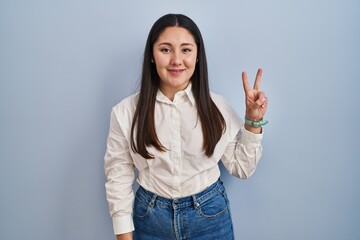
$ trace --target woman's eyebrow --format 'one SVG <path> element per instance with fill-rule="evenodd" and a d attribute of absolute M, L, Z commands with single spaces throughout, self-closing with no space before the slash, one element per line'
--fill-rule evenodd
<path fill-rule="evenodd" d="M 182 43 L 181 46 L 190 46 L 188 45 L 193 46 L 195 45 L 191 43 Z"/>
<path fill-rule="evenodd" d="M 161 42 L 163 43 L 159 43 L 158 46 L 164 45 L 168 46 L 172 46 L 172 44 L 167 42 Z M 190 43 L 183 43 L 179 46 L 194 46 L 194 44 Z"/>

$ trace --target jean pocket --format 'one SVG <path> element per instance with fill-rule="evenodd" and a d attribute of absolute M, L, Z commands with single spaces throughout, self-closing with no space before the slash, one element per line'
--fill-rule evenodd
<path fill-rule="evenodd" d="M 200 203 L 200 205 L 198 209 L 198 212 L 201 217 L 208 218 L 214 218 L 228 211 L 228 203 L 225 195 L 220 192 L 217 192 L 213 197 L 205 201 Z"/>
<path fill-rule="evenodd" d="M 149 207 L 150 209 L 149 203 L 145 203 L 142 201 L 137 197 L 135 197 L 133 213 L 136 217 L 143 218 L 147 216 L 149 212 Z"/>

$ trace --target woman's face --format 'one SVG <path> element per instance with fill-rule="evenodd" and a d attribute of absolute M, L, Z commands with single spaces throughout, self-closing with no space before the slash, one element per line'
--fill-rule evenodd
<path fill-rule="evenodd" d="M 172 101 L 176 92 L 183 90 L 188 86 L 190 79 L 194 72 L 197 60 L 197 46 L 193 36 L 187 29 L 180 27 L 168 27 L 160 34 L 153 46 L 153 59 L 158 74 L 160 78 L 160 91 Z"/>

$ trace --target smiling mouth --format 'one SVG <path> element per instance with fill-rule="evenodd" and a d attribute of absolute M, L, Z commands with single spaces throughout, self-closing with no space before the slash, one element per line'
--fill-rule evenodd
<path fill-rule="evenodd" d="M 182 73 L 185 69 L 170 69 L 167 71 L 174 75 L 178 75 Z"/>
<path fill-rule="evenodd" d="M 185 70 L 183 69 L 170 69 L 167 71 L 172 72 L 181 72 Z"/>

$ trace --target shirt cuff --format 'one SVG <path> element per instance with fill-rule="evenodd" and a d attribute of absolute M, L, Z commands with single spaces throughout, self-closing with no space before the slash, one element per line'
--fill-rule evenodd
<path fill-rule="evenodd" d="M 131 215 L 127 215 L 125 216 L 117 217 L 113 217 L 112 220 L 113 220 L 113 224 L 114 234 L 116 235 L 130 232 L 134 231 L 134 227 L 133 220 Z"/>
<path fill-rule="evenodd" d="M 241 132 L 240 139 L 239 138 L 240 143 L 249 146 L 257 146 L 261 144 L 261 141 L 263 137 L 264 128 L 260 134 L 253 133 L 245 129 L 245 127 L 243 126 L 240 131 Z"/>

